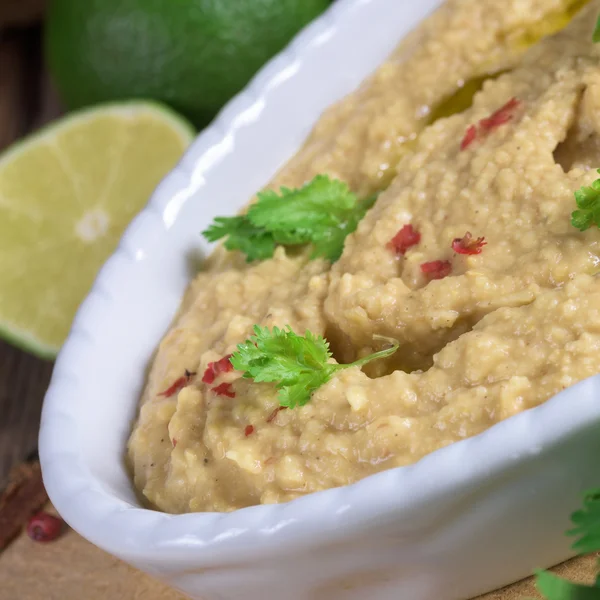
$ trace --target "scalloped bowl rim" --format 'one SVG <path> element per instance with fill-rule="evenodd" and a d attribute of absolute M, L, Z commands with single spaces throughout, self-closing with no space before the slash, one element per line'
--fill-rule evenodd
<path fill-rule="evenodd" d="M 165 555 L 191 558 L 204 564 L 217 563 L 226 556 L 228 563 L 245 556 L 250 549 L 255 556 L 314 545 L 314 531 L 318 529 L 332 540 L 345 538 L 346 527 L 366 527 L 373 516 L 407 515 L 421 503 L 443 497 L 510 467 L 520 460 L 557 443 L 600 420 L 600 408 L 591 399 L 600 388 L 600 374 L 565 390 L 542 405 L 502 421 L 479 435 L 449 445 L 431 453 L 413 465 L 391 469 L 367 477 L 351 485 L 318 492 L 281 504 L 252 506 L 228 513 L 196 513 L 173 515 L 135 506 L 108 493 L 89 471 L 79 455 L 74 436 L 62 440 L 59 447 L 53 435 L 56 426 L 77 429 L 74 417 L 61 406 L 61 395 L 73 375 L 68 365 L 73 354 L 84 354 L 91 344 L 85 326 L 92 306 L 113 285 L 112 268 L 122 260 L 135 270 L 132 238 L 143 237 L 150 221 L 163 217 L 163 211 L 173 195 L 162 193 L 171 184 L 181 191 L 192 183 L 197 162 L 212 148 L 236 131 L 236 121 L 249 108 L 248 99 L 265 97 L 295 53 L 311 45 L 329 23 L 334 22 L 352 9 L 371 0 L 340 0 L 298 35 L 289 47 L 266 65 L 243 92 L 228 103 L 211 126 L 199 135 L 180 162 L 162 182 L 147 205 L 128 227 L 118 248 L 99 273 L 92 290 L 78 311 L 71 331 L 56 362 L 52 380 L 44 403 L 40 436 L 40 454 L 46 487 L 54 505 L 72 527 L 92 542 L 115 555 L 159 561 Z M 467 455 L 481 457 L 477 462 L 461 460 Z M 503 443 L 510 437 L 512 444 L 510 454 Z M 118 528 L 120 534 L 118 543 L 111 533 Z"/>

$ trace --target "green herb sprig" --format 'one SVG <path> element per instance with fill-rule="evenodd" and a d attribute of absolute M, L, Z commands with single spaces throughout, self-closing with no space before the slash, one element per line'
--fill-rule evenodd
<path fill-rule="evenodd" d="M 347 184 L 337 179 L 332 179 L 325 175 L 318 175 L 312 180 L 299 189 L 281 188 L 279 193 L 269 189 L 258 193 L 256 202 L 250 206 L 246 214 L 233 217 L 219 217 L 202 233 L 207 240 L 214 241 L 225 238 L 224 246 L 229 250 L 238 250 L 245 254 L 248 262 L 267 259 L 272 256 L 277 245 L 296 246 L 312 244 L 313 248 L 311 258 L 323 257 L 333 262 L 341 256 L 346 236 L 356 230 L 358 224 L 375 201 L 376 195 L 361 201 L 351 192 Z"/>
<path fill-rule="evenodd" d="M 592 38 L 593 42 L 596 43 L 600 42 L 600 14 L 597 19 Z"/>
<path fill-rule="evenodd" d="M 567 534 L 578 537 L 572 547 L 579 554 L 600 551 L 600 489 L 595 489 L 584 493 L 583 508 L 572 514 L 571 519 L 574 526 Z M 547 600 L 600 600 L 600 576 L 597 577 L 595 583 L 590 586 L 570 582 L 546 571 L 537 571 L 536 576 L 536 584 L 539 591 L 544 595 Z"/>
<path fill-rule="evenodd" d="M 289 328 L 281 329 L 274 326 L 272 330 L 255 324 L 253 336 L 237 347 L 230 360 L 235 369 L 243 372 L 244 378 L 250 378 L 257 382 L 275 383 L 278 390 L 280 405 L 291 408 L 305 405 L 310 399 L 314 391 L 331 379 L 337 372 L 355 366 L 361 366 L 374 360 L 390 356 L 398 349 L 399 343 L 395 340 L 381 336 L 375 336 L 391 346 L 348 364 L 336 364 L 329 362 L 332 357 L 328 341 L 322 337 L 307 331 L 304 336 L 297 335 Z"/>
<path fill-rule="evenodd" d="M 571 222 L 573 226 L 582 231 L 586 230 L 593 225 L 600 227 L 600 179 L 596 179 L 590 186 L 583 186 L 574 192 L 576 202 L 578 209 L 573 212 L 571 216 Z M 600 174 L 600 168 L 596 171 Z"/>

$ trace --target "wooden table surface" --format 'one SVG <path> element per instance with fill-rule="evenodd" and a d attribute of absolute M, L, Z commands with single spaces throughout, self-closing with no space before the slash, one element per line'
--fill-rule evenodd
<path fill-rule="evenodd" d="M 11 29 L 0 29 L 0 150 L 59 115 L 61 111 L 56 95 L 51 87 L 47 73 L 43 67 L 41 44 L 41 25 L 33 24 Z M 38 359 L 0 340 L 0 490 L 6 485 L 9 469 L 36 451 L 42 401 L 52 373 L 52 363 Z M 30 0 L 0 0 L 0 26 L 11 5 L 15 7 L 14 19 L 28 20 L 39 7 Z"/>

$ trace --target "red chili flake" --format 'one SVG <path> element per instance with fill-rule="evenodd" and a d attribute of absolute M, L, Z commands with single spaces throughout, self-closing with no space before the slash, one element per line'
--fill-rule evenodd
<path fill-rule="evenodd" d="M 247 425 L 245 428 L 244 432 L 246 437 L 250 436 L 254 431 L 254 427 L 251 425 Z"/>
<path fill-rule="evenodd" d="M 201 381 L 208 384 L 212 384 L 218 376 L 222 373 L 230 372 L 234 368 L 230 361 L 232 355 L 230 354 L 216 361 L 208 363 L 207 367 L 204 373 Z"/>
<path fill-rule="evenodd" d="M 285 406 L 278 406 L 280 407 L 275 408 L 266 420 L 267 424 L 273 421 L 281 410 L 284 410 L 288 408 Z"/>
<path fill-rule="evenodd" d="M 63 521 L 59 518 L 42 511 L 34 515 L 29 521 L 27 525 L 27 533 L 30 538 L 37 542 L 49 542 L 58 538 L 63 528 Z"/>
<path fill-rule="evenodd" d="M 176 447 L 178 442 L 177 439 L 173 438 L 172 440 L 172 444 L 174 448 Z"/>
<path fill-rule="evenodd" d="M 230 398 L 234 398 L 236 394 L 235 393 L 232 384 L 224 382 L 215 387 L 210 390 L 218 395 L 222 396 L 226 396 Z"/>
<path fill-rule="evenodd" d="M 413 228 L 412 224 L 408 224 L 403 226 L 389 242 L 386 246 L 399 254 L 404 255 L 409 248 L 419 243 L 421 238 L 421 234 Z"/>
<path fill-rule="evenodd" d="M 470 125 L 467 129 L 463 138 L 461 142 L 460 149 L 461 151 L 466 149 L 477 137 L 477 129 L 475 125 Z"/>
<path fill-rule="evenodd" d="M 161 396 L 170 397 L 177 393 L 182 389 L 191 383 L 192 378 L 197 374 L 195 372 L 191 372 L 186 369 L 184 375 L 173 382 L 171 386 L 159 394 Z"/>
<path fill-rule="evenodd" d="M 520 105 L 521 103 L 518 99 L 513 97 L 508 102 L 493 113 L 487 118 L 480 120 L 479 125 L 484 132 L 488 132 L 510 121 L 513 117 L 516 110 Z"/>
<path fill-rule="evenodd" d="M 469 125 L 461 142 L 460 149 L 464 151 L 475 139 L 484 137 L 490 132 L 500 126 L 510 121 L 514 116 L 516 110 L 521 105 L 521 101 L 513 97 L 504 105 L 498 109 L 488 117 L 480 120 L 477 125 Z"/>
<path fill-rule="evenodd" d="M 483 246 L 487 244 L 484 237 L 474 238 L 468 230 L 462 238 L 455 238 L 452 243 L 452 248 L 457 254 L 474 255 L 479 254 L 483 251 Z"/>
<path fill-rule="evenodd" d="M 432 280 L 441 279 L 447 276 L 451 273 L 452 267 L 450 261 L 444 260 L 438 260 L 422 263 L 420 267 L 422 272 L 430 281 Z"/>
<path fill-rule="evenodd" d="M 204 373 L 201 381 L 204 383 L 208 384 L 212 384 L 214 381 L 216 377 L 212 365 L 214 365 L 214 363 L 209 363 L 209 364 Z"/>

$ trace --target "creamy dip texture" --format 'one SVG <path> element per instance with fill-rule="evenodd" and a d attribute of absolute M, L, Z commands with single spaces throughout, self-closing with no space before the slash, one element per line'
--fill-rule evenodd
<path fill-rule="evenodd" d="M 503 419 L 540 404 L 577 381 L 600 372 L 600 231 L 595 226 L 582 233 L 571 225 L 575 189 L 591 183 L 600 164 L 600 46 L 592 44 L 592 32 L 600 4 L 559 0 L 450 0 L 402 42 L 391 56 L 359 89 L 323 114 L 303 147 L 268 186 L 300 187 L 319 173 L 342 179 L 361 197 L 380 190 L 377 202 L 346 241 L 342 257 L 332 265 L 324 259 L 309 260 L 310 252 L 278 248 L 272 258 L 247 264 L 243 255 L 219 247 L 190 286 L 174 324 L 161 343 L 152 365 L 127 450 L 136 486 L 151 505 L 167 512 L 228 511 L 254 504 L 280 502 L 323 489 L 348 484 L 378 471 L 415 462 L 437 448 L 479 433 Z M 329 339 L 336 361 L 346 363 L 377 349 L 372 339 L 378 334 L 399 340 L 401 348 L 389 359 L 341 371 L 319 389 L 305 406 L 280 411 L 275 385 L 243 378 L 224 359 L 251 335 L 254 324 L 322 335 Z M 486 240 L 479 253 L 463 254 L 452 242 L 468 233 Z M 421 236 L 404 248 L 407 232 Z"/>

